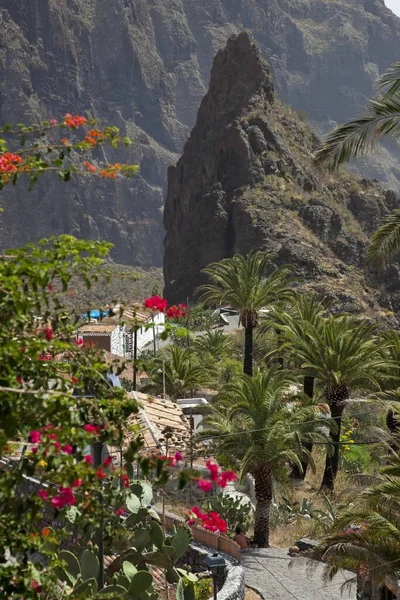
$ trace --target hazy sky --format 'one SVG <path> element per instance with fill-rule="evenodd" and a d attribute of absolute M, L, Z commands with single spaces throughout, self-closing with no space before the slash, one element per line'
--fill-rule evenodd
<path fill-rule="evenodd" d="M 386 6 L 390 8 L 393 12 L 400 16 L 400 0 L 385 0 L 385 2 Z"/>

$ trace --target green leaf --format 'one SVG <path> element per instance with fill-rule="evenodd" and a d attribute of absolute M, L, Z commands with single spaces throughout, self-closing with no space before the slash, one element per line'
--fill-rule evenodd
<path fill-rule="evenodd" d="M 62 550 L 59 554 L 58 558 L 66 563 L 66 569 L 76 580 L 81 572 L 80 564 L 77 558 L 71 552 L 66 550 Z"/>
<path fill-rule="evenodd" d="M 65 516 L 67 520 L 71 523 L 75 522 L 77 517 L 81 514 L 79 510 L 76 506 L 69 506 L 65 512 Z"/>
<path fill-rule="evenodd" d="M 195 600 L 195 588 L 193 583 L 190 579 L 187 584 L 184 587 L 184 600 Z"/>
<path fill-rule="evenodd" d="M 178 582 L 180 578 L 179 574 L 175 568 L 173 567 L 169 567 L 166 571 L 166 578 L 168 583 L 173 584 L 174 584 Z"/>
<path fill-rule="evenodd" d="M 176 594 L 176 600 L 185 600 L 184 593 L 184 583 L 183 579 L 180 579 L 177 585 Z"/>
<path fill-rule="evenodd" d="M 135 574 L 138 572 L 137 568 L 131 563 L 128 561 L 124 561 L 123 564 L 123 571 L 126 577 L 129 581 L 130 582 Z"/>
<path fill-rule="evenodd" d="M 152 509 L 148 509 L 148 515 L 152 517 L 152 519 L 154 519 L 159 522 L 161 522 L 161 519 L 159 515 L 156 510 L 151 508 Z"/>
<path fill-rule="evenodd" d="M 80 584 L 75 588 L 74 589 L 74 594 L 88 594 L 92 595 L 96 594 L 98 588 L 96 579 L 88 579 Z"/>
<path fill-rule="evenodd" d="M 184 553 L 188 549 L 191 538 L 191 536 L 186 528 L 180 527 L 176 532 L 173 537 L 172 542 L 172 546 L 175 551 L 175 560 L 179 559 Z"/>
<path fill-rule="evenodd" d="M 150 537 L 153 544 L 159 549 L 161 549 L 163 545 L 164 541 L 164 537 L 162 529 L 159 523 L 152 521 L 150 524 Z"/>
<path fill-rule="evenodd" d="M 126 505 L 129 511 L 134 514 L 138 512 L 141 507 L 141 503 L 138 497 L 134 494 L 130 494 L 127 498 L 126 503 Z"/>
<path fill-rule="evenodd" d="M 87 549 L 83 553 L 81 559 L 81 567 L 82 577 L 84 581 L 93 578 L 97 578 L 99 571 L 100 566 L 98 558 L 95 553 Z"/>
<path fill-rule="evenodd" d="M 198 577 L 193 573 L 181 568 L 178 568 L 176 569 L 181 576 L 189 581 L 194 583 L 198 581 Z"/>
<path fill-rule="evenodd" d="M 173 561 L 172 557 L 160 551 L 156 551 L 154 552 L 150 552 L 144 555 L 144 560 L 149 564 L 162 568 L 167 568 L 173 565 Z"/>
<path fill-rule="evenodd" d="M 153 579 L 151 573 L 147 571 L 141 570 L 136 573 L 131 580 L 128 592 L 130 595 L 134 595 L 136 597 L 149 588 L 153 584 Z"/>
<path fill-rule="evenodd" d="M 111 597 L 110 600 L 121 600 L 122 596 L 126 594 L 127 590 L 122 586 L 118 584 L 111 584 L 104 588 L 97 594 L 102 595 L 106 595 L 115 594 L 115 596 Z"/>
<path fill-rule="evenodd" d="M 139 552 L 143 550 L 150 541 L 150 534 L 149 530 L 145 529 L 138 529 L 138 530 L 134 532 L 134 536 L 131 541 L 131 545 L 135 547 Z"/>

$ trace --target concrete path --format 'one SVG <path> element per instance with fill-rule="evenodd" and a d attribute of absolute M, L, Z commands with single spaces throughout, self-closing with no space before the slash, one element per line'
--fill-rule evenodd
<path fill-rule="evenodd" d="M 337 575 L 332 582 L 325 584 L 322 579 L 323 564 L 315 562 L 315 569 L 310 567 L 306 559 L 299 557 L 291 558 L 284 549 L 272 548 L 270 549 L 259 549 L 251 550 L 242 554 L 242 563 L 245 573 L 245 583 L 259 592 L 265 600 L 339 600 L 356 599 L 356 591 L 353 585 L 350 592 L 345 589 L 342 594 L 341 587 L 345 581 L 353 578 L 354 574 L 347 572 Z"/>

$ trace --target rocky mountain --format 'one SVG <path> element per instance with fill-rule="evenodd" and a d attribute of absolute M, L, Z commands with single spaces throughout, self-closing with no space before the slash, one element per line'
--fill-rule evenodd
<path fill-rule="evenodd" d="M 100 237 L 115 243 L 113 258 L 120 263 L 144 266 L 161 265 L 163 236 L 162 210 L 166 187 L 168 165 L 175 163 L 195 122 L 197 109 L 206 91 L 213 57 L 231 35 L 245 28 L 252 32 L 271 67 L 279 98 L 304 112 L 319 131 L 324 132 L 357 113 L 371 92 L 375 77 L 400 56 L 400 20 L 378 0 L 172 0 L 0 0 L 0 122 L 34 122 L 42 118 L 59 117 L 67 112 L 88 114 L 120 127 L 123 134 L 133 137 L 134 145 L 128 152 L 107 154 L 105 158 L 140 163 L 141 175 L 129 182 L 78 182 L 64 186 L 55 181 L 42 183 L 31 193 L 20 187 L 11 192 L 7 189 L 1 193 L 0 202 L 6 209 L 0 219 L 0 244 L 3 248 L 20 244 L 46 235 L 66 232 L 86 237 Z M 399 174 L 393 148 L 389 148 L 363 167 L 369 178 L 380 176 L 393 188 Z"/>
<path fill-rule="evenodd" d="M 364 265 L 368 237 L 379 225 L 383 216 L 400 205 L 398 197 L 391 191 L 384 192 L 379 183 L 357 177 L 346 171 L 334 176 L 315 169 L 312 157 L 320 142 L 309 125 L 300 119 L 298 113 L 283 104 L 275 97 L 271 72 L 256 46 L 246 32 L 230 38 L 225 48 L 217 53 L 212 69 L 210 87 L 201 104 L 195 126 L 177 165 L 170 168 L 164 222 L 167 232 L 165 246 L 164 273 L 166 298 L 174 302 L 193 295 L 194 289 L 204 280 L 200 270 L 212 262 L 237 253 L 245 254 L 253 249 L 265 250 L 273 256 L 275 264 L 292 264 L 305 289 L 311 288 L 334 301 L 337 309 L 369 315 L 389 314 L 400 309 L 400 271 L 398 265 L 392 265 L 379 277 L 366 271 Z"/>

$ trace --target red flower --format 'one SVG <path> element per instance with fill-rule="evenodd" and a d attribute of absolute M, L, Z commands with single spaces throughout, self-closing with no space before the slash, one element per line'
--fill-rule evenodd
<path fill-rule="evenodd" d="M 90 433 L 94 433 L 96 434 L 100 433 L 101 429 L 102 428 L 98 425 L 86 424 L 84 426 L 84 430 Z"/>
<path fill-rule="evenodd" d="M 76 385 L 78 383 L 78 379 L 76 377 L 72 377 L 71 380 L 74 385 Z"/>
<path fill-rule="evenodd" d="M 113 458 L 111 456 L 107 456 L 103 462 L 103 463 L 105 467 L 109 467 L 112 463 L 113 462 Z"/>
<path fill-rule="evenodd" d="M 103 470 L 101 466 L 99 466 L 96 472 L 96 477 L 101 480 L 105 479 L 107 476 L 107 475 Z"/>
<path fill-rule="evenodd" d="M 65 444 L 62 448 L 63 452 L 67 454 L 71 454 L 73 453 L 73 449 L 72 445 L 68 444 Z"/>
<path fill-rule="evenodd" d="M 73 481 L 72 486 L 73 487 L 78 488 L 76 487 L 81 487 L 83 483 L 83 480 L 78 478 Z"/>
<path fill-rule="evenodd" d="M 38 495 L 41 499 L 43 501 L 47 500 L 48 496 L 48 492 L 45 490 L 39 490 L 37 493 Z"/>
<path fill-rule="evenodd" d="M 73 491 L 71 487 L 65 487 L 67 488 L 59 487 L 59 495 L 55 496 L 51 501 L 51 504 L 56 508 L 60 509 L 67 505 L 73 505 L 77 502 L 74 496 Z"/>
<path fill-rule="evenodd" d="M 57 120 L 53 118 L 53 119 L 50 120 L 50 124 L 54 126 L 58 124 Z"/>
<path fill-rule="evenodd" d="M 118 508 L 115 512 L 116 515 L 119 516 L 123 515 L 124 513 L 124 509 L 122 508 Z"/>
<path fill-rule="evenodd" d="M 195 519 L 189 519 L 188 524 L 190 527 L 194 525 L 195 523 Z"/>
<path fill-rule="evenodd" d="M 37 580 L 32 580 L 30 584 L 30 588 L 34 591 L 38 593 L 42 591 L 43 588 Z"/>
<path fill-rule="evenodd" d="M 123 484 L 123 485 L 125 488 L 129 488 L 130 483 L 129 480 L 129 476 L 126 474 L 121 474 L 120 479 Z"/>
<path fill-rule="evenodd" d="M 212 490 L 212 483 L 209 481 L 203 479 L 199 479 L 198 482 L 198 487 L 204 492 L 208 492 Z"/>
<path fill-rule="evenodd" d="M 170 467 L 174 467 L 176 466 L 176 462 L 174 457 L 170 456 L 168 457 L 169 465 Z"/>
<path fill-rule="evenodd" d="M 156 312 L 158 311 L 163 313 L 166 311 L 167 307 L 167 301 L 159 296 L 160 295 L 155 295 L 153 296 L 145 299 L 144 302 L 144 307 Z"/>
<path fill-rule="evenodd" d="M 93 465 L 93 459 L 91 455 L 85 455 L 84 460 L 88 465 Z"/>
<path fill-rule="evenodd" d="M 183 460 L 183 456 L 178 450 L 175 454 L 175 461 L 177 462 L 181 462 Z"/>
<path fill-rule="evenodd" d="M 210 472 L 210 477 L 212 481 L 217 481 L 218 479 L 218 468 L 219 470 L 218 464 L 214 463 L 207 459 L 206 466 Z"/>
<path fill-rule="evenodd" d="M 51 341 L 53 337 L 53 333 L 52 329 L 48 326 L 47 325 L 44 331 L 45 331 L 45 336 L 48 341 Z"/>
<path fill-rule="evenodd" d="M 88 120 L 83 116 L 76 115 L 74 116 L 68 113 L 65 117 L 64 120 L 64 125 L 73 129 L 85 124 Z"/>
<path fill-rule="evenodd" d="M 22 384 L 22 378 L 21 376 L 17 376 L 16 379 L 16 381 L 20 384 Z"/>
<path fill-rule="evenodd" d="M 89 171 L 92 173 L 96 173 L 97 170 L 95 166 L 88 161 L 86 161 L 85 160 L 84 165 L 87 169 Z"/>
<path fill-rule="evenodd" d="M 53 292 L 54 290 L 53 286 L 51 285 L 53 284 L 49 284 L 48 283 L 47 288 L 50 292 Z"/>
<path fill-rule="evenodd" d="M 83 346 L 84 342 L 82 337 L 78 337 L 75 341 L 75 344 L 78 346 Z"/>
<path fill-rule="evenodd" d="M 40 431 L 34 430 L 30 432 L 30 434 L 29 439 L 30 443 L 40 443 L 41 441 L 41 435 Z"/>

